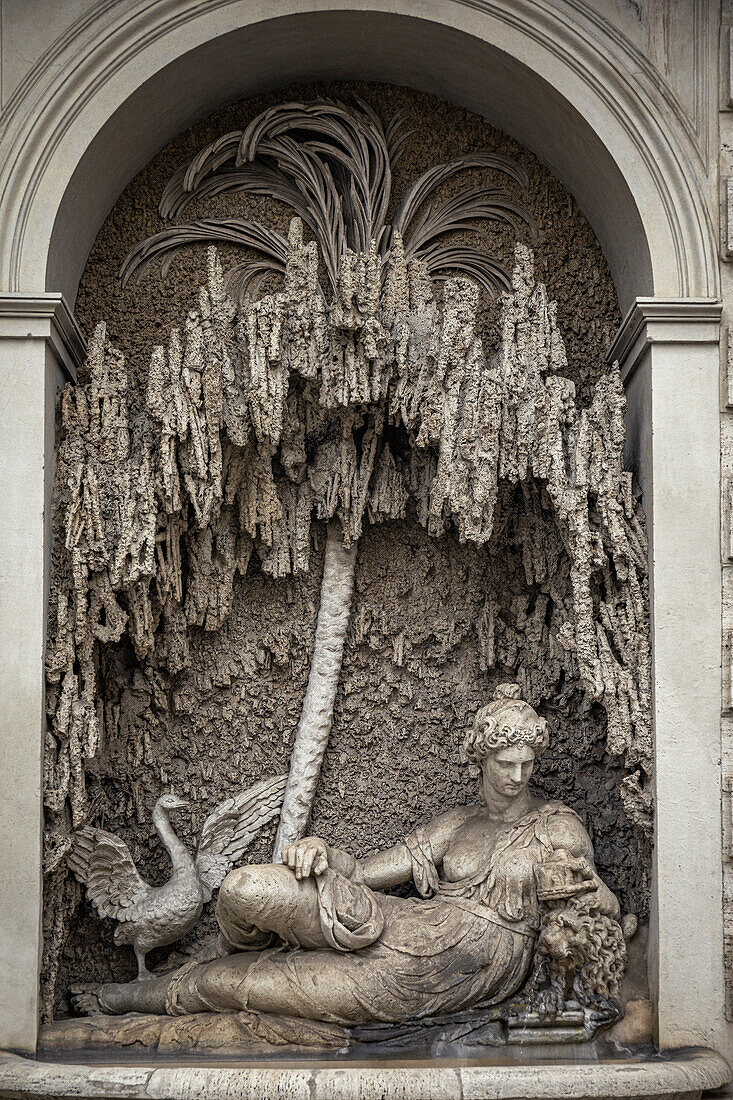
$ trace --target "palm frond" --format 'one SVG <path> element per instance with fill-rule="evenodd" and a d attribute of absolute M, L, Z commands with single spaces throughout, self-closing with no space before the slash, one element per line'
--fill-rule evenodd
<path fill-rule="evenodd" d="M 430 207 L 415 219 L 409 237 L 405 242 L 405 255 L 408 259 L 418 254 L 437 237 L 456 230 L 476 228 L 470 223 L 476 220 L 487 220 L 502 221 L 511 225 L 516 235 L 520 232 L 522 222 L 528 225 L 532 231 L 536 232 L 535 223 L 527 211 L 502 191 L 494 188 L 475 188 L 458 193 L 436 207 Z"/>
<path fill-rule="evenodd" d="M 345 222 L 345 244 L 358 252 L 368 249 L 370 241 L 382 232 L 391 190 L 391 175 L 388 144 L 381 122 L 371 107 L 359 100 L 358 109 L 350 109 L 338 102 L 322 99 L 308 104 L 288 103 L 264 112 L 243 132 L 237 156 L 238 165 L 267 154 L 274 142 L 287 134 L 310 155 L 315 155 L 320 163 L 329 167 L 330 178 L 340 199 L 347 198 L 357 217 L 354 222 Z M 336 164 L 340 165 L 342 172 L 333 171 Z"/>
<path fill-rule="evenodd" d="M 339 262 L 345 246 L 346 236 L 341 199 L 329 164 L 315 153 L 287 135 L 261 145 L 263 153 L 275 159 L 279 170 L 292 179 L 295 186 L 301 193 L 308 210 L 308 224 L 316 236 L 331 283 L 335 287 L 337 283 Z"/>
<path fill-rule="evenodd" d="M 205 179 L 220 168 L 228 161 L 235 158 L 242 132 L 241 130 L 223 135 L 207 146 L 176 170 L 165 187 L 158 208 L 160 216 L 167 220 L 176 215 L 181 202 L 188 196 L 192 199 Z"/>
<path fill-rule="evenodd" d="M 178 215 L 183 205 L 190 201 L 193 196 L 185 191 L 183 184 L 189 162 L 185 162 L 171 176 L 163 191 L 158 207 L 158 212 L 161 218 L 167 220 Z"/>
<path fill-rule="evenodd" d="M 175 171 L 164 189 L 158 208 L 160 216 L 166 220 L 177 215 L 185 204 L 196 197 L 205 180 L 229 161 L 235 159 L 243 131 L 239 130 L 223 135 L 205 147 Z"/>
<path fill-rule="evenodd" d="M 251 248 L 264 254 L 271 262 L 279 264 L 279 270 L 284 271 L 288 253 L 288 243 L 285 237 L 276 231 L 255 222 L 242 219 L 216 219 L 212 218 L 172 227 L 139 242 L 127 256 L 121 269 L 120 276 L 123 287 L 134 274 L 139 278 L 155 261 L 163 258 L 161 273 L 164 277 L 178 249 L 195 243 L 220 241 Z"/>
<path fill-rule="evenodd" d="M 414 129 L 407 129 L 406 125 L 409 113 L 404 109 L 395 113 L 388 124 L 385 133 L 389 163 L 393 170 L 403 154 L 406 140 L 416 132 Z"/>
<path fill-rule="evenodd" d="M 306 103 L 296 101 L 277 105 L 262 112 L 250 123 L 242 133 L 237 152 L 236 161 L 238 167 L 258 157 L 260 143 L 264 141 L 269 141 L 281 135 L 296 130 L 313 131 L 324 110 L 333 107 L 333 102 L 322 97 Z"/>
<path fill-rule="evenodd" d="M 436 256 L 448 257 L 493 292 L 503 284 L 504 269 L 494 261 L 479 262 L 477 250 L 433 247 L 436 238 L 456 230 L 471 230 L 480 219 L 504 221 L 519 234 L 522 224 L 537 232 L 531 216 L 502 189 L 475 186 L 435 206 L 425 204 L 442 184 L 471 167 L 494 169 L 526 189 L 529 181 L 523 169 L 507 156 L 485 151 L 468 154 L 427 170 L 408 190 L 391 226 L 386 223 L 392 184 L 392 171 L 413 131 L 406 129 L 406 112 L 397 112 L 385 128 L 372 106 L 357 98 L 354 107 L 324 98 L 305 103 L 289 102 L 262 111 L 245 129 L 228 132 L 205 147 L 174 173 L 163 192 L 159 206 L 160 215 L 167 220 L 181 216 L 192 201 L 235 192 L 268 195 L 288 205 L 314 235 L 333 291 L 338 292 L 340 266 L 347 248 L 364 255 L 374 242 L 383 258 L 389 251 L 395 230 L 403 236 L 406 260 L 421 255 L 441 279 Z M 230 275 L 239 297 L 251 296 L 272 273 L 282 273 L 289 252 L 285 237 L 251 220 L 232 218 L 207 218 L 169 228 L 137 244 L 124 262 L 120 273 L 123 285 L 160 259 L 163 277 L 180 248 L 199 242 L 225 241 L 258 251 L 262 259 L 237 265 Z"/>
<path fill-rule="evenodd" d="M 393 229 L 397 230 L 405 237 L 419 208 L 437 188 L 458 173 L 471 168 L 491 168 L 501 172 L 513 179 L 525 190 L 528 186 L 528 178 L 525 172 L 517 163 L 507 156 L 478 150 L 427 170 L 408 190 L 393 220 Z"/>
<path fill-rule="evenodd" d="M 280 262 L 270 259 L 263 259 L 235 265 L 227 271 L 224 277 L 225 286 L 228 293 L 237 303 L 241 308 L 247 299 L 252 299 L 257 295 L 264 281 L 274 275 L 283 276 L 284 268 Z"/>
<path fill-rule="evenodd" d="M 369 189 L 371 212 L 369 231 L 365 238 L 364 251 L 368 250 L 371 240 L 380 236 L 385 224 L 387 211 L 391 195 L 392 173 L 393 164 L 389 143 L 380 119 L 372 107 L 361 98 L 357 98 L 357 102 L 367 122 L 363 128 L 362 145 L 369 158 Z"/>
<path fill-rule="evenodd" d="M 497 261 L 478 249 L 470 246 L 436 244 L 422 252 L 420 258 L 425 265 L 431 278 L 435 281 L 442 281 L 458 272 L 471 278 L 481 285 L 492 297 L 511 289 L 511 276 L 509 271 Z"/>
<path fill-rule="evenodd" d="M 187 166 L 183 183 L 186 191 L 193 192 L 205 177 L 219 168 L 229 160 L 236 157 L 243 131 L 233 131 L 220 137 L 193 157 Z"/>
<path fill-rule="evenodd" d="M 311 221 L 309 209 L 302 194 L 284 173 L 257 160 L 242 167 L 219 172 L 203 180 L 193 192 L 185 192 L 176 177 L 182 178 L 183 170 L 179 170 L 168 184 L 159 208 L 161 215 L 168 219 L 179 217 L 194 200 L 210 198 L 219 194 L 241 192 L 266 195 L 288 204 L 307 224 Z"/>

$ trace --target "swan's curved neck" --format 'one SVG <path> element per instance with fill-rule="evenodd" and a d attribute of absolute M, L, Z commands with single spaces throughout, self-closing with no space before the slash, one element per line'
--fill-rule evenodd
<path fill-rule="evenodd" d="M 162 808 L 156 807 L 153 812 L 152 819 L 159 836 L 171 859 L 174 869 L 182 863 L 188 863 L 191 859 L 190 854 L 185 846 L 175 833 L 170 822 L 168 812 Z"/>

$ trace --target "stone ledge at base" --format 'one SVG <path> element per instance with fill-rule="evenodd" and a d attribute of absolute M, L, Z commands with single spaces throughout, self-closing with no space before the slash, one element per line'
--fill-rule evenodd
<path fill-rule="evenodd" d="M 722 1087 L 732 1079 L 728 1065 L 720 1055 L 704 1048 L 689 1048 L 646 1060 L 617 1059 L 585 1064 L 556 1061 L 519 1066 L 425 1062 L 374 1065 L 319 1062 L 311 1065 L 215 1064 L 69 1064 L 46 1062 L 0 1052 L 0 1097 L 107 1098 L 144 1098 L 148 1100 L 272 1100 L 517 1100 L 533 1098 L 587 1100 L 654 1098 L 669 1100 L 699 1100 L 703 1091 Z"/>

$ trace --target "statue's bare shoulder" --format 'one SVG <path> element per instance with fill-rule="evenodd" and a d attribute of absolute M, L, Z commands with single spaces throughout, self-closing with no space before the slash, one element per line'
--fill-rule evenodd
<path fill-rule="evenodd" d="M 436 817 L 423 828 L 436 856 L 443 854 L 457 832 L 467 823 L 481 813 L 482 808 L 478 803 L 456 807 Z"/>

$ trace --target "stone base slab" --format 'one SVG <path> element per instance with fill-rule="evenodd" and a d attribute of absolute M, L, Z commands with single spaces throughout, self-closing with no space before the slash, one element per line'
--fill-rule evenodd
<path fill-rule="evenodd" d="M 585 1013 L 567 1011 L 546 1021 L 531 1015 L 503 1018 L 497 1009 L 469 1010 L 446 1017 L 433 1017 L 401 1024 L 374 1023 L 348 1028 L 334 1024 L 254 1012 L 204 1013 L 176 1016 L 133 1013 L 60 1019 L 40 1027 L 37 1056 L 52 1062 L 57 1055 L 67 1061 L 103 1050 L 106 1060 L 124 1062 L 129 1055 L 151 1058 L 210 1053 L 229 1058 L 277 1057 L 291 1059 L 300 1055 L 349 1056 L 350 1061 L 399 1056 L 413 1059 L 486 1057 L 488 1050 L 516 1045 L 529 1046 L 588 1043 L 599 1029 L 597 1023 L 586 1023 Z M 651 1034 L 636 1014 L 633 1010 L 604 1037 L 604 1048 L 608 1039 L 636 1051 L 651 1044 Z"/>
<path fill-rule="evenodd" d="M 669 1100 L 699 1100 L 703 1091 L 722 1087 L 732 1079 L 728 1065 L 718 1053 L 700 1048 L 689 1048 L 639 1060 L 621 1057 L 590 1063 L 536 1060 L 526 1065 L 493 1064 L 488 1058 L 463 1064 L 453 1060 L 425 1062 L 410 1060 L 376 1063 L 313 1062 L 293 1061 L 289 1064 L 200 1061 L 120 1064 L 42 1062 L 8 1053 L 0 1053 L 0 1098 L 52 1097 L 56 1100 L 87 1097 L 102 1098 L 143 1098 L 147 1100 L 308 1100 L 527 1100 L 531 1098 L 587 1100 L 654 1098 Z"/>

